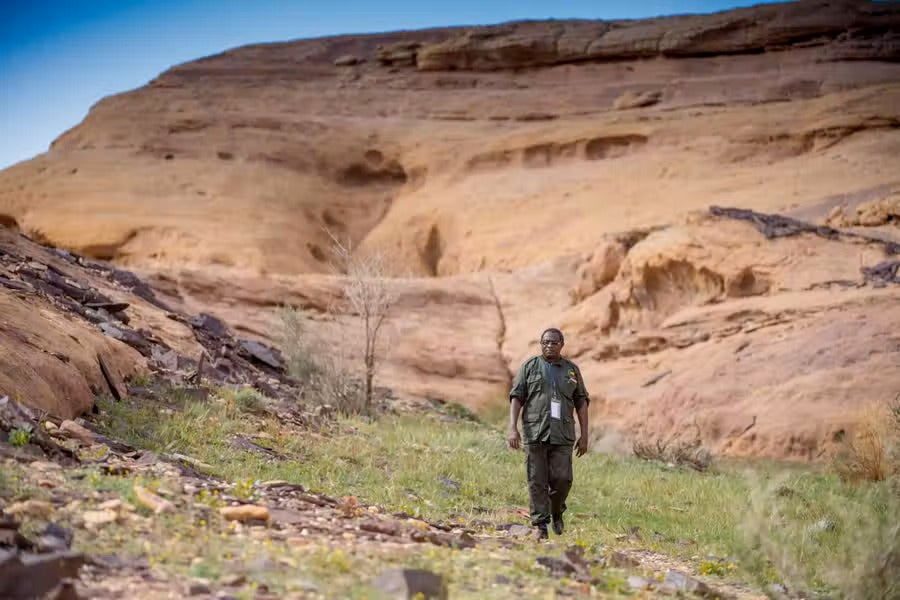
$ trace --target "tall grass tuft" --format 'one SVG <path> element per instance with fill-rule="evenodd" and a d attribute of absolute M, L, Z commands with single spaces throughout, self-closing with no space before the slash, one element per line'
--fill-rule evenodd
<path fill-rule="evenodd" d="M 293 307 L 281 307 L 278 312 L 280 330 L 277 337 L 283 354 L 286 358 L 289 374 L 306 385 L 306 397 L 316 404 L 329 406 L 345 416 L 368 414 L 370 406 L 366 399 L 362 379 L 342 344 L 326 344 L 326 336 L 315 333 L 309 328 L 307 318 L 300 309 Z M 336 331 L 332 339 L 341 339 Z"/>
<path fill-rule="evenodd" d="M 833 464 L 834 469 L 843 480 L 852 482 L 869 481 L 884 481 L 900 475 L 900 395 L 891 405 L 877 403 L 868 405 L 862 410 L 856 426 L 849 436 L 843 441 L 842 446 L 834 455 Z"/>

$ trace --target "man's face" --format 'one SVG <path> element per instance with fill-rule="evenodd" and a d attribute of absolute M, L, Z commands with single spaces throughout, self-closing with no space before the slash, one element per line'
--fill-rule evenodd
<path fill-rule="evenodd" d="M 545 359 L 550 360 L 556 360 L 560 358 L 560 353 L 563 346 L 562 338 L 555 332 L 546 332 L 541 339 L 541 343 L 542 353 Z"/>

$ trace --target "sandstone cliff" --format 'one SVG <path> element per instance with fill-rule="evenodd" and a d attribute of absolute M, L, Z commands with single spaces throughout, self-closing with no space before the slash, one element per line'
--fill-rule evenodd
<path fill-rule="evenodd" d="M 327 38 L 245 47 L 174 67 L 141 88 L 101 100 L 81 124 L 59 137 L 48 152 L 0 172 L 0 222 L 33 238 L 144 274 L 168 305 L 191 314 L 210 311 L 248 339 L 272 340 L 275 306 L 289 302 L 319 313 L 338 288 L 328 263 L 328 229 L 367 250 L 387 251 L 399 269 L 400 304 L 391 321 L 392 350 L 378 381 L 399 393 L 446 398 L 476 407 L 503 402 L 510 373 L 535 347 L 541 328 L 560 324 L 595 397 L 593 412 L 598 436 L 610 430 L 664 434 L 696 420 L 709 444 L 722 453 L 816 458 L 864 401 L 886 398 L 900 389 L 899 295 L 894 278 L 871 278 L 865 270 L 895 258 L 895 247 L 868 238 L 899 241 L 896 206 L 900 185 L 900 75 L 897 4 L 804 2 L 634 22 L 536 22 Z M 711 204 L 778 213 L 865 237 L 828 236 L 801 230 L 788 237 L 768 237 L 749 221 L 709 212 Z"/>

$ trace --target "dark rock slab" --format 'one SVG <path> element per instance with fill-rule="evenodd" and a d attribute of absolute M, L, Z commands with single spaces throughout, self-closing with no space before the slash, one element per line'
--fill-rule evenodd
<path fill-rule="evenodd" d="M 145 283 L 137 277 L 134 273 L 118 269 L 111 269 L 108 274 L 108 277 L 133 293 L 137 296 L 158 307 L 168 312 L 175 312 L 168 306 L 157 298 L 153 290 Z"/>
<path fill-rule="evenodd" d="M 61 552 L 33 555 L 27 554 L 21 555 L 17 552 L 0 550 L 0 597 L 9 600 L 29 600 L 43 596 L 58 586 L 63 579 L 78 577 L 79 571 L 85 562 L 84 554 L 71 552 Z"/>
<path fill-rule="evenodd" d="M 750 223 L 768 239 L 793 236 L 805 233 L 813 234 L 827 239 L 838 240 L 845 238 L 855 238 L 866 242 L 883 246 L 888 254 L 900 254 L 900 243 L 849 231 L 844 231 L 827 226 L 813 224 L 797 219 L 777 214 L 763 213 L 747 209 L 729 207 L 711 206 L 708 211 L 714 216 L 746 221 Z"/>
<path fill-rule="evenodd" d="M 228 330 L 224 323 L 219 319 L 211 315 L 204 313 L 198 315 L 187 320 L 193 328 L 202 330 L 217 338 L 223 338 L 228 336 Z"/>
<path fill-rule="evenodd" d="M 232 438 L 232 445 L 237 448 L 265 455 L 271 458 L 279 460 L 287 460 L 287 456 L 270 448 L 268 448 L 257 443 L 251 439 L 244 436 L 239 435 Z"/>
<path fill-rule="evenodd" d="M 113 313 L 123 311 L 129 308 L 130 304 L 126 302 L 87 302 L 84 306 L 94 309 L 103 309 L 110 313 Z"/>
<path fill-rule="evenodd" d="M 33 289 L 30 285 L 17 281 L 12 280 L 5 277 L 0 276 L 0 286 L 17 291 L 32 291 Z"/>
<path fill-rule="evenodd" d="M 866 281 L 878 285 L 884 285 L 889 283 L 900 284 L 900 260 L 885 260 L 871 267 L 865 267 L 861 269 Z"/>
<path fill-rule="evenodd" d="M 420 598 L 424 600 L 445 600 L 449 597 L 447 585 L 444 579 L 441 575 L 426 570 L 418 569 L 401 568 L 386 571 L 379 575 L 372 583 L 373 587 L 391 599 L 405 599 Z"/>
<path fill-rule="evenodd" d="M 240 340 L 239 354 L 248 358 L 252 361 L 263 364 L 277 370 L 282 370 L 285 364 L 278 354 L 277 351 L 253 340 Z"/>
<path fill-rule="evenodd" d="M 668 571 L 663 582 L 659 585 L 659 589 L 664 592 L 676 594 L 682 594 L 686 593 L 705 598 L 723 600 L 729 596 L 712 588 L 705 583 L 687 574 L 676 571 Z"/>
<path fill-rule="evenodd" d="M 152 348 L 151 343 L 141 334 L 132 330 L 122 327 L 118 327 L 110 323 L 99 323 L 100 330 L 106 335 L 122 342 L 136 349 L 138 352 L 147 357 L 151 357 Z"/>
<path fill-rule="evenodd" d="M 545 556 L 540 556 L 535 559 L 536 563 L 548 569 L 553 576 L 560 577 L 567 576 L 573 574 L 577 571 L 575 565 L 565 558 Z"/>

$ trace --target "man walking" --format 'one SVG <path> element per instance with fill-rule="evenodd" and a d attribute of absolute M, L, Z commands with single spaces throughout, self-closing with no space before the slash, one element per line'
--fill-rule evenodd
<path fill-rule="evenodd" d="M 579 368 L 572 362 L 560 356 L 565 341 L 562 332 L 554 327 L 543 331 L 540 340 L 542 354 L 528 359 L 520 367 L 513 381 L 510 393 L 509 447 L 518 451 L 523 441 L 518 429 L 518 420 L 521 411 L 523 425 L 527 475 L 530 500 L 531 524 L 536 527 L 538 539 L 548 539 L 548 523 L 552 523 L 554 533 L 561 536 L 564 530 L 563 515 L 566 509 L 566 500 L 573 481 L 572 454 L 576 442 L 573 412 L 577 412 L 580 429 L 576 452 L 579 457 L 587 452 L 589 398 Z"/>

